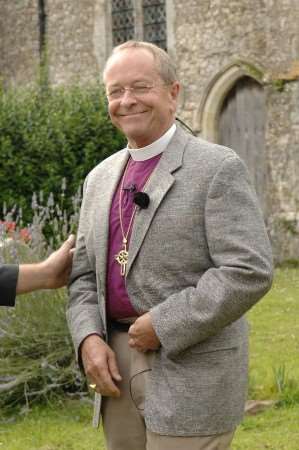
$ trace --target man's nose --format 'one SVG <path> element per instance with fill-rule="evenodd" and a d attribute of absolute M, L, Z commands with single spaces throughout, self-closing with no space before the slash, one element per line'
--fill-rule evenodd
<path fill-rule="evenodd" d="M 126 89 L 123 94 L 121 98 L 121 103 L 124 104 L 128 105 L 129 104 L 135 104 L 136 102 L 136 98 L 133 93 L 131 89 Z"/>

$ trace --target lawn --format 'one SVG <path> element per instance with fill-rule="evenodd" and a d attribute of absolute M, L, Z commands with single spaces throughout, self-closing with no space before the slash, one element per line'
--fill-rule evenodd
<path fill-rule="evenodd" d="M 253 416 L 247 416 L 237 431 L 232 450 L 299 450 L 299 366 L 298 362 L 299 348 L 299 269 L 288 269 L 276 270 L 274 286 L 271 291 L 247 316 L 251 325 L 250 393 L 250 398 L 280 400 L 278 406 Z M 0 449 L 11 450 L 104 450 L 103 433 L 91 427 L 92 405 L 87 401 L 65 399 L 46 406 L 38 406 L 29 414 L 12 423 L 0 424 Z"/>

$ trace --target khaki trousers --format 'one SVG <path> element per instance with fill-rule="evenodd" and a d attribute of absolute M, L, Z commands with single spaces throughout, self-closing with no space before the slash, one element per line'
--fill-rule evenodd
<path fill-rule="evenodd" d="M 233 437 L 235 431 L 219 435 L 187 437 L 171 436 L 160 435 L 147 430 L 145 424 L 143 416 L 145 393 L 147 374 L 150 369 L 151 365 L 152 352 L 142 353 L 128 347 L 128 334 L 117 331 L 113 331 L 111 336 L 110 345 L 115 352 L 122 380 L 119 384 L 121 394 L 120 398 L 103 397 L 102 415 L 104 432 L 107 446 L 107 450 L 229 450 Z"/>

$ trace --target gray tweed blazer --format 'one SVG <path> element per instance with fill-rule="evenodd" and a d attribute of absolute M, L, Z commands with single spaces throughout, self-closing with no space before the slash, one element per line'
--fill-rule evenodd
<path fill-rule="evenodd" d="M 216 434 L 232 430 L 242 419 L 247 387 L 248 357 L 247 347 L 248 333 L 244 315 L 270 288 L 272 277 L 272 259 L 270 246 L 256 196 L 250 184 L 246 168 L 233 150 L 197 139 L 179 128 L 161 157 L 146 189 L 150 197 L 149 208 L 138 211 L 133 224 L 127 272 L 127 288 L 132 304 L 140 314 L 151 310 L 154 328 L 161 342 L 161 348 L 155 354 L 152 370 L 149 374 L 145 412 L 146 425 L 152 431 L 160 434 L 184 436 Z M 108 339 L 105 306 L 106 267 L 109 211 L 113 194 L 128 158 L 128 151 L 124 149 L 104 161 L 92 170 L 86 179 L 76 249 L 70 283 L 70 299 L 67 316 L 76 351 L 86 336 L 96 332 Z M 100 411 L 100 396 L 96 394 L 95 405 L 95 423 Z"/>

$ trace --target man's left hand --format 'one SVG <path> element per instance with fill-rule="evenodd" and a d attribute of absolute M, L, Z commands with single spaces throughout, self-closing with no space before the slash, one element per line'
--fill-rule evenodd
<path fill-rule="evenodd" d="M 157 336 L 153 327 L 150 313 L 146 313 L 139 317 L 129 329 L 128 333 L 129 335 L 129 344 L 131 348 L 135 348 L 139 351 L 144 352 L 148 350 L 157 350 L 160 346 L 160 342 Z"/>

